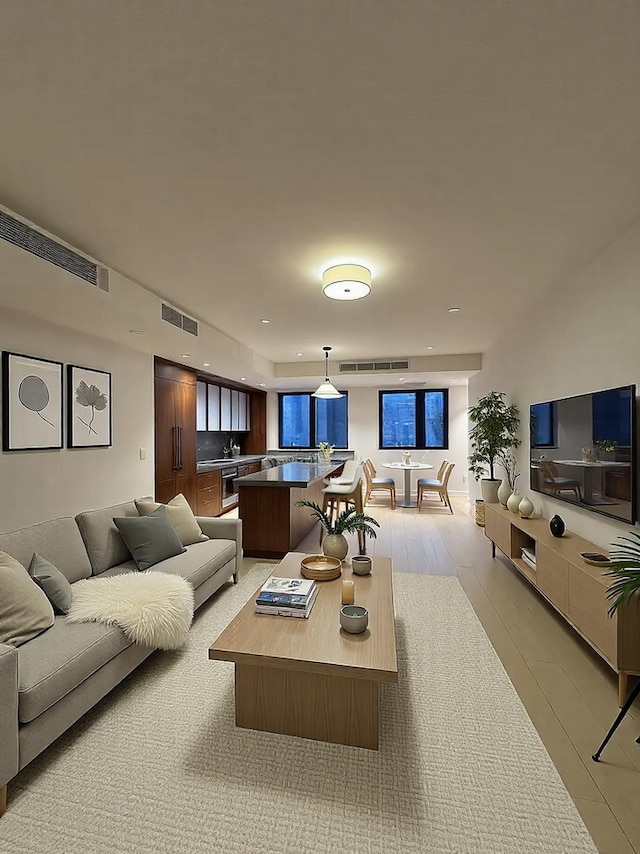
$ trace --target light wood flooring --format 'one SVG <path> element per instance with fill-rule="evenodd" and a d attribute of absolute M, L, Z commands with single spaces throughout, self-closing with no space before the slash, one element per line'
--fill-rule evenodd
<path fill-rule="evenodd" d="M 640 734 L 640 705 L 633 708 L 606 749 L 598 765 L 590 758 L 618 712 L 617 682 L 612 672 L 501 555 L 492 560 L 490 544 L 474 521 L 467 498 L 452 496 L 454 515 L 439 506 L 436 499 L 419 514 L 414 509 L 398 508 L 392 512 L 382 499 L 373 498 L 368 510 L 381 524 L 377 540 L 367 540 L 368 552 L 391 557 L 394 571 L 457 576 L 523 702 L 600 852 L 607 854 L 627 854 L 640 851 L 640 746 L 634 741 Z M 299 551 L 318 552 L 319 528 L 315 528 L 301 544 Z M 245 558 L 244 571 L 257 561 Z"/>

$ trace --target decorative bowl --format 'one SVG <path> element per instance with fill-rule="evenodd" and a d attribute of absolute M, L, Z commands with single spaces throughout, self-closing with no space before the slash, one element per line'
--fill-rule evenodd
<path fill-rule="evenodd" d="M 343 605 L 340 614 L 340 624 L 345 631 L 352 634 L 358 634 L 364 632 L 368 625 L 368 610 L 362 606 L 352 605 Z"/>
<path fill-rule="evenodd" d="M 337 579 L 341 574 L 342 562 L 338 559 L 333 557 L 322 555 L 309 555 L 302 559 L 301 564 L 301 573 L 304 578 L 320 581 Z"/>
<path fill-rule="evenodd" d="M 356 575 L 364 576 L 371 573 L 372 563 L 371 557 L 364 555 L 355 555 L 351 558 L 352 572 Z"/>

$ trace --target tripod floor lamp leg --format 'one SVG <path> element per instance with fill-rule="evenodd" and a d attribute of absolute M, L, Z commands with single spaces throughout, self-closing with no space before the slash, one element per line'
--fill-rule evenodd
<path fill-rule="evenodd" d="M 619 713 L 616 719 L 596 752 L 592 755 L 592 759 L 596 762 L 600 760 L 600 755 L 620 724 L 638 695 L 640 692 L 640 678 L 636 684 Z M 636 740 L 640 743 L 640 738 Z"/>

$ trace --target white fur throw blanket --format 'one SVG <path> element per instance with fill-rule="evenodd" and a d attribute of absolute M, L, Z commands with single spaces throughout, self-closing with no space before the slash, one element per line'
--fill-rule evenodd
<path fill-rule="evenodd" d="M 162 649 L 174 649 L 183 645 L 187 639 L 194 612 L 194 596 L 192 586 L 181 577 L 157 571 L 131 572 L 102 579 L 94 578 L 77 581 L 72 588 L 72 603 L 66 620 L 71 623 L 100 622 L 110 625 L 118 625 L 132 641 L 142 645 Z"/>

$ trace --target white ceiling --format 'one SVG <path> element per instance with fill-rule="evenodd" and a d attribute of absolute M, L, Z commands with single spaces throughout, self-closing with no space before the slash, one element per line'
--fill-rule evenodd
<path fill-rule="evenodd" d="M 517 2 L 441 0 L 237 0 L 56 0 L 56 4 L 3 2 L 0 38 L 0 202 L 275 362 L 320 359 L 322 345 L 333 344 L 335 359 L 423 355 L 484 352 L 497 338 L 523 305 L 588 261 L 640 216 L 640 4 L 619 0 L 533 0 Z M 322 297 L 321 269 L 340 260 L 364 263 L 373 270 L 373 294 L 362 301 L 344 305 Z M 463 307 L 457 316 L 445 311 L 451 304 Z"/>

